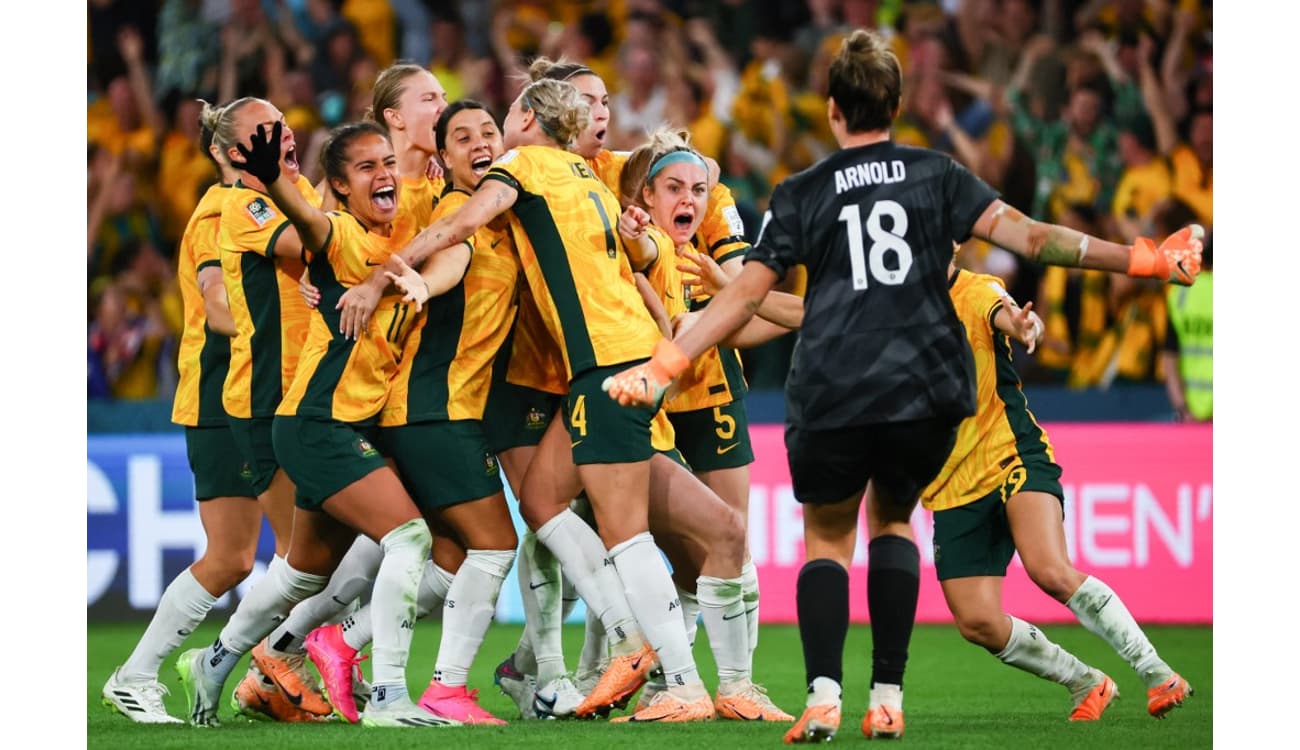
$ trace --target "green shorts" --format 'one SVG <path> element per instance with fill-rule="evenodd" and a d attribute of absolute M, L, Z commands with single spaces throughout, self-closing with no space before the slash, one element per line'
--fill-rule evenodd
<path fill-rule="evenodd" d="M 1017 463 L 1008 470 L 1004 484 L 978 500 L 967 504 L 934 512 L 933 553 L 938 580 L 975 576 L 1005 577 L 1008 565 L 1016 551 L 1006 512 L 1006 501 L 1019 492 L 1036 491 L 1053 495 L 1063 503 L 1063 493 L 1059 480 L 1061 468 L 1044 455 L 1030 458 L 1029 463 Z"/>
<path fill-rule="evenodd" d="M 563 396 L 496 380 L 491 386 L 482 421 L 482 432 L 490 452 L 497 453 L 517 447 L 538 445 L 553 417 L 559 411 Z"/>
<path fill-rule="evenodd" d="M 233 417 L 228 417 L 232 435 L 243 462 L 241 474 L 250 487 L 254 496 L 260 496 L 269 486 L 275 473 L 281 466 L 273 445 L 272 428 L 273 418 L 261 417 L 248 419 Z"/>
<path fill-rule="evenodd" d="M 494 453 L 488 449 L 480 421 L 475 420 L 431 421 L 379 429 L 378 439 L 382 451 L 394 459 L 403 483 L 419 508 L 426 512 L 493 495 L 503 490 L 498 463 Z"/>
<path fill-rule="evenodd" d="M 575 464 L 629 463 L 647 460 L 655 453 L 651 443 L 650 426 L 656 410 L 648 407 L 622 407 L 603 390 L 601 386 L 604 379 L 646 360 L 641 360 L 610 366 L 593 368 L 575 376 L 571 382 L 564 410 Z"/>
<path fill-rule="evenodd" d="M 746 466 L 755 461 L 749 436 L 748 423 L 744 402 L 740 399 L 724 405 L 703 409 L 668 414 L 676 435 L 676 444 L 689 464 L 697 472 L 702 472 Z"/>
<path fill-rule="evenodd" d="M 304 416 L 275 416 L 273 426 L 274 444 L 284 470 L 296 485 L 296 505 L 306 510 L 319 511 L 326 500 L 353 483 L 386 466 L 385 459 L 373 444 L 377 430 L 373 422 L 355 424 Z"/>
<path fill-rule="evenodd" d="M 681 466 L 689 471 L 693 471 L 691 465 L 687 462 L 682 453 L 678 448 L 675 447 L 670 450 L 658 450 L 655 452 L 667 457 L 675 463 Z"/>
<path fill-rule="evenodd" d="M 194 475 L 196 500 L 201 501 L 222 497 L 255 497 L 252 488 L 242 472 L 244 461 L 229 427 L 187 427 L 185 431 L 186 449 L 190 467 Z"/>

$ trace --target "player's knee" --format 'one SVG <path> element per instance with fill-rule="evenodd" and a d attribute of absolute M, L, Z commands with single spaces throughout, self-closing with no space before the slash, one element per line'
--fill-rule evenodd
<path fill-rule="evenodd" d="M 1047 564 L 1038 564 L 1026 569 L 1031 579 L 1042 591 L 1060 602 L 1066 602 L 1083 580 L 1083 575 L 1076 570 L 1066 561 L 1054 561 Z"/>
<path fill-rule="evenodd" d="M 998 643 L 998 629 L 1004 625 L 1006 618 L 999 612 L 977 612 L 973 613 L 963 613 L 955 618 L 958 629 L 963 638 L 969 642 L 987 648 L 997 648 L 1004 644 Z"/>

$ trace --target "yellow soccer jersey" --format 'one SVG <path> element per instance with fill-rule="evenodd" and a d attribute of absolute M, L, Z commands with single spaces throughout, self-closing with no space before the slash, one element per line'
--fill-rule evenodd
<path fill-rule="evenodd" d="M 511 338 L 511 348 L 506 373 L 507 382 L 524 387 L 555 394 L 568 394 L 568 380 L 565 370 L 563 352 L 548 330 L 522 272 L 516 286 L 517 302 L 517 312 Z"/>
<path fill-rule="evenodd" d="M 513 240 L 529 285 L 549 334 L 562 345 L 567 378 L 598 366 L 609 366 L 649 357 L 660 335 L 635 286 L 630 265 L 614 225 L 620 214 L 618 201 L 582 158 L 557 148 L 530 145 L 509 151 L 497 160 L 484 178 L 503 181 L 519 192 L 509 217 Z"/>
<path fill-rule="evenodd" d="M 366 280 L 394 252 L 402 249 L 417 233 L 412 217 L 398 215 L 389 238 L 367 230 L 357 218 L 345 212 L 329 212 L 331 230 L 325 248 L 312 256 L 309 268 L 313 283 L 320 289 L 321 302 L 313 313 L 297 372 L 275 414 L 327 418 L 350 423 L 361 422 L 377 415 L 387 400 L 403 344 L 414 315 L 385 313 L 382 304 L 360 339 L 346 339 L 339 331 L 341 314 L 335 305 L 347 289 Z"/>
<path fill-rule="evenodd" d="M 280 235 L 292 225 L 267 194 L 237 184 L 228 193 L 223 206 L 218 244 L 229 305 L 238 333 L 231 341 L 230 366 L 223 392 L 223 406 L 231 416 L 243 418 L 271 417 L 294 376 L 302 343 L 306 339 L 311 313 L 297 289 L 304 265 L 302 260 L 275 258 L 272 251 Z M 308 180 L 301 176 L 295 186 L 314 207 L 322 201 Z"/>
<path fill-rule="evenodd" d="M 395 426 L 430 420 L 482 419 L 491 382 L 493 362 L 507 337 L 516 313 L 515 289 L 519 275 L 518 261 L 509 240 L 506 221 L 483 226 L 468 240 L 473 254 L 462 282 L 444 294 L 429 300 L 404 342 L 392 389 L 380 418 L 380 426 Z M 460 208 L 470 195 L 455 189 L 445 194 L 432 215 L 434 221 Z"/>
<path fill-rule="evenodd" d="M 434 210 L 438 204 L 445 189 L 445 183 L 443 178 L 432 180 L 422 176 L 417 178 L 401 178 L 401 189 L 399 195 L 398 215 L 410 215 L 418 229 L 422 229 L 432 223 Z"/>
<path fill-rule="evenodd" d="M 229 185 L 213 185 L 205 192 L 187 223 L 178 252 L 178 283 L 182 300 L 184 321 L 178 352 L 178 381 L 174 398 L 172 417 L 174 423 L 189 426 L 224 426 L 228 421 L 221 401 L 222 389 L 228 368 L 230 352 L 230 338 L 207 329 L 204 301 L 197 280 L 198 272 L 209 266 L 220 266 L 220 253 L 217 242 L 223 203 L 230 189 Z"/>
<path fill-rule="evenodd" d="M 993 318 L 1003 305 L 1004 291 L 997 277 L 958 270 L 950 285 L 950 293 L 959 318 L 964 326 L 976 365 L 977 413 L 960 423 L 953 449 L 939 474 L 920 494 L 925 509 L 937 511 L 968 504 L 1005 485 L 1011 471 L 1022 463 L 1021 456 L 1032 451 L 1045 453 L 1049 460 L 1054 460 L 1053 450 L 1047 437 L 1030 412 L 1012 361 L 1010 338 L 993 327 Z"/>
<path fill-rule="evenodd" d="M 658 257 L 644 272 L 650 284 L 664 305 L 670 320 L 687 311 L 683 293 L 682 274 L 676 267 L 677 257 L 674 244 L 665 231 L 655 225 L 649 225 L 646 232 L 657 245 Z M 675 446 L 675 431 L 663 407 L 655 415 L 651 424 L 651 442 L 654 449 L 660 451 L 672 450 Z M 688 370 L 679 381 L 679 387 L 685 387 L 685 382 L 692 371 Z"/>
<path fill-rule="evenodd" d="M 611 151 L 603 148 L 596 157 L 586 161 L 598 178 L 606 185 L 617 199 L 620 195 L 620 180 L 622 171 L 632 152 L 627 151 Z"/>

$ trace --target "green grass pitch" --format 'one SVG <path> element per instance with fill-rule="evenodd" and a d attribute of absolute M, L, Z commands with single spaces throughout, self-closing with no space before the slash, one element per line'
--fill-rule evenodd
<path fill-rule="evenodd" d="M 1065 720 L 1071 707 L 1066 690 L 1005 666 L 983 650 L 964 642 L 952 626 L 918 626 L 913 637 L 905 688 L 906 748 L 949 748 L 1207 748 L 1212 746 L 1212 627 L 1150 627 L 1145 629 L 1162 656 L 1192 683 L 1196 695 L 1162 722 L 1146 715 L 1144 687 L 1129 667 L 1101 641 L 1080 627 L 1047 626 L 1043 629 L 1052 639 L 1116 680 L 1121 696 L 1098 723 L 1073 724 Z M 492 685 L 492 670 L 515 646 L 522 628 L 493 624 L 471 674 L 470 687 L 480 689 L 480 702 L 493 713 L 512 722 L 504 727 L 378 730 L 338 723 L 306 726 L 248 722 L 233 715 L 228 697 L 246 667 L 237 668 L 223 697 L 220 729 L 136 725 L 101 704 L 100 691 L 112 669 L 126 658 L 144 628 L 144 622 L 119 625 L 88 624 L 87 695 L 87 747 L 92 748 L 222 748 L 350 747 L 359 741 L 366 750 L 393 748 L 563 748 L 567 750 L 678 746 L 682 748 L 781 747 L 785 725 L 717 721 L 705 724 L 633 726 L 594 722 L 519 721 L 512 703 Z M 803 706 L 803 661 L 796 626 L 763 626 L 756 658 L 755 673 L 778 705 L 797 716 Z M 833 744 L 861 746 L 860 723 L 865 712 L 869 676 L 870 632 L 867 626 L 853 626 L 845 648 L 844 723 Z M 408 673 L 413 696 L 418 697 L 431 674 L 439 637 L 439 624 L 425 622 L 416 631 Z M 173 716 L 186 716 L 184 695 L 171 657 L 160 675 L 172 692 L 166 703 Z M 694 651 L 706 684 L 716 688 L 716 673 L 702 628 Z M 567 661 L 573 667 L 581 646 L 582 627 L 567 626 L 564 633 Z M 220 626 L 219 621 L 202 626 L 182 648 L 211 644 Z"/>

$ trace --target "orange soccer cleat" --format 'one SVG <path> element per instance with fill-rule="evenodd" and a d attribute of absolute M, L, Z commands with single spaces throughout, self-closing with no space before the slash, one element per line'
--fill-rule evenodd
<path fill-rule="evenodd" d="M 1194 690 L 1186 680 L 1175 672 L 1161 684 L 1148 690 L 1148 711 L 1151 716 L 1158 719 L 1162 719 L 1173 709 L 1181 706 L 1186 698 L 1194 694 Z"/>
<path fill-rule="evenodd" d="M 607 668 L 596 685 L 575 711 L 575 715 L 585 718 L 624 702 L 645 684 L 649 672 L 656 662 L 655 653 L 646 644 L 642 649 L 634 653 L 611 657 Z"/>
<path fill-rule="evenodd" d="M 899 738 L 903 735 L 904 727 L 904 715 L 902 710 L 885 705 L 881 705 L 869 709 L 862 723 L 863 735 L 869 739 L 894 739 Z"/>
<path fill-rule="evenodd" d="M 714 707 L 707 694 L 693 701 L 686 701 L 672 694 L 671 690 L 665 690 L 656 694 L 647 706 L 630 715 L 618 717 L 611 720 L 611 723 L 636 722 L 683 723 L 687 722 L 710 721 L 716 718 Z"/>
<path fill-rule="evenodd" d="M 1104 674 L 1099 673 L 1100 681 L 1090 689 L 1076 705 L 1069 717 L 1069 721 L 1095 721 L 1100 719 L 1103 713 L 1115 699 L 1119 698 L 1119 691 L 1113 680 Z"/>
<path fill-rule="evenodd" d="M 838 702 L 811 705 L 806 707 L 802 715 L 795 724 L 784 736 L 784 744 L 803 743 L 814 743 L 830 741 L 838 730 L 841 718 L 840 706 Z"/>
<path fill-rule="evenodd" d="M 250 655 L 253 662 L 263 674 L 271 679 L 279 688 L 290 703 L 310 713 L 320 716 L 326 716 L 332 713 L 332 707 L 323 696 L 315 679 L 308 671 L 305 654 L 295 654 L 283 659 L 267 654 L 264 641 L 258 643 L 252 650 Z"/>
<path fill-rule="evenodd" d="M 727 694 L 723 695 L 723 685 L 719 687 L 714 703 L 719 718 L 733 720 L 752 721 L 787 722 L 794 721 L 794 717 L 782 710 L 773 703 L 763 687 L 747 679 L 736 685 L 728 685 Z"/>
<path fill-rule="evenodd" d="M 269 720 L 290 723 L 327 721 L 328 717 L 321 717 L 303 710 L 290 702 L 275 683 L 261 673 L 254 665 L 238 685 L 231 697 L 231 704 L 237 714 L 252 720 Z"/>

